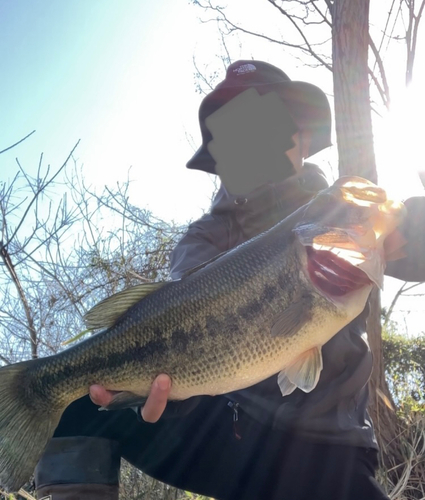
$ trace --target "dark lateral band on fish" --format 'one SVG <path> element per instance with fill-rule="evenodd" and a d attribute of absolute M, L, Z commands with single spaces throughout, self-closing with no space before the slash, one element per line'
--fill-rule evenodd
<path fill-rule="evenodd" d="M 309 392 L 317 385 L 322 367 L 321 347 L 342 328 L 362 312 L 373 284 L 381 285 L 385 265 L 384 244 L 386 236 L 392 233 L 403 217 L 403 206 L 387 200 L 383 190 L 360 178 L 346 178 L 320 193 L 309 203 L 268 231 L 190 271 L 179 281 L 140 285 L 105 299 L 87 314 L 87 328 L 105 330 L 55 355 L 0 368 L 0 483 L 7 491 L 17 491 L 32 473 L 39 458 L 55 429 L 65 408 L 72 402 L 88 393 L 89 385 L 100 384 L 109 390 L 119 391 L 107 409 L 125 408 L 140 402 L 148 395 L 152 381 L 159 373 L 168 373 L 172 379 L 170 398 L 178 400 L 201 394 L 217 395 L 232 392 L 255 384 L 275 374 L 283 397 L 297 389 Z"/>

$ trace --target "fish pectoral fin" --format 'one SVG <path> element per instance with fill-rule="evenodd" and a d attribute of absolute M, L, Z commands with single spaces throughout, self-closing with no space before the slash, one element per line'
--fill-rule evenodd
<path fill-rule="evenodd" d="M 88 329 L 108 328 L 113 326 L 116 322 L 125 312 L 142 299 L 160 288 L 170 282 L 157 282 L 153 283 L 143 283 L 117 293 L 107 298 L 100 302 L 87 312 L 84 317 L 85 322 Z"/>
<path fill-rule="evenodd" d="M 275 317 L 271 330 L 272 337 L 283 336 L 292 336 L 306 323 L 309 318 L 308 309 L 306 300 L 299 300 L 299 301 L 291 305 L 286 309 Z"/>
<path fill-rule="evenodd" d="M 302 354 L 294 363 L 281 372 L 279 376 L 284 372 L 289 381 L 290 382 L 303 391 L 307 393 L 312 391 L 316 386 L 319 380 L 321 371 L 323 367 L 321 348 L 316 346 Z"/>
<path fill-rule="evenodd" d="M 282 394 L 282 396 L 286 396 L 290 394 L 296 389 L 296 385 L 291 382 L 288 378 L 285 369 L 278 374 L 278 376 L 277 381 Z"/>
<path fill-rule="evenodd" d="M 117 392 L 113 397 L 109 405 L 100 407 L 98 411 L 109 410 L 117 410 L 131 408 L 137 406 L 143 406 L 148 398 L 128 391 L 123 391 L 121 392 Z"/>

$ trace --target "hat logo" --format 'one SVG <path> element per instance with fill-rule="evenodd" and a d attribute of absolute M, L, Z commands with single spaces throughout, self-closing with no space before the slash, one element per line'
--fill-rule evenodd
<path fill-rule="evenodd" d="M 248 73 L 257 71 L 256 70 L 256 66 L 252 64 L 244 64 L 238 67 L 233 70 L 234 73 L 237 73 L 237 76 Z"/>

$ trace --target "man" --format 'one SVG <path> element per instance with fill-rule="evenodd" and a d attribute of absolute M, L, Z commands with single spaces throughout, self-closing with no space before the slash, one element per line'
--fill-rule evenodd
<path fill-rule="evenodd" d="M 323 349 L 324 367 L 317 387 L 308 395 L 299 390 L 283 398 L 274 377 L 255 386 L 226 396 L 192 398 L 182 402 L 166 402 L 172 381 L 164 373 L 156 378 L 139 420 L 132 410 L 100 413 L 87 397 L 74 402 L 66 411 L 36 470 L 36 484 L 39 498 L 50 495 L 53 500 L 79 499 L 118 499 L 119 459 L 123 457 L 148 474 L 172 485 L 223 500 L 383 500 L 387 498 L 373 476 L 377 462 L 377 446 L 371 422 L 366 410 L 368 395 L 367 384 L 372 368 L 372 355 L 365 339 L 367 308 L 359 317 L 335 336 Z M 229 66 L 224 80 L 202 102 L 199 115 L 203 144 L 186 166 L 220 175 L 223 182 L 209 213 L 191 225 L 171 256 L 171 276 L 177 280 L 187 270 L 245 241 L 270 227 L 306 203 L 327 184 L 320 170 L 303 160 L 329 146 L 331 123 L 329 105 L 323 92 L 311 84 L 292 81 L 278 68 L 260 61 L 239 61 Z M 89 393 L 96 404 L 107 405 L 112 395 L 100 386 L 92 386 Z M 392 273 L 400 277 L 404 267 L 397 264 Z M 409 262 L 418 255 L 406 257 Z"/>

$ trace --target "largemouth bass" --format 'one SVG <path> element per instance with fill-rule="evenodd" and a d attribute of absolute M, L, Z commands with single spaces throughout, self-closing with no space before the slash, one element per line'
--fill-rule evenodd
<path fill-rule="evenodd" d="M 321 347 L 342 328 L 362 312 L 374 283 L 381 287 L 385 265 L 385 240 L 396 228 L 404 214 L 404 205 L 387 200 L 386 192 L 362 178 L 349 177 L 341 179 L 318 195 L 309 203 L 264 233 L 186 274 L 181 280 L 137 286 L 106 299 L 91 310 L 85 318 L 89 328 L 104 328 L 101 332 L 55 355 L 0 368 L 0 484 L 9 491 L 16 491 L 28 479 L 67 406 L 75 400 L 87 394 L 90 385 L 99 384 L 119 392 L 107 409 L 116 409 L 132 406 L 148 395 L 152 382 L 159 373 L 168 373 L 172 380 L 171 399 L 180 400 L 196 395 L 217 395 L 249 387 L 275 374 L 283 396 L 298 388 L 306 392 L 313 390 L 319 379 L 322 366 Z"/>

